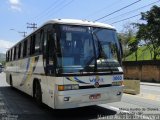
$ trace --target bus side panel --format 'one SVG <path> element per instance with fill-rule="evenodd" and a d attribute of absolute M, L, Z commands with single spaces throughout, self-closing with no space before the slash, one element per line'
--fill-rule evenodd
<path fill-rule="evenodd" d="M 41 82 L 42 92 L 43 90 L 42 99 L 43 103 L 44 103 L 50 107 L 53 108 L 55 108 L 55 94 L 57 90 L 57 84 L 63 84 L 63 78 L 50 76 L 46 76 L 45 78 L 44 76 L 42 81 L 44 81 L 44 78 L 47 82 L 47 84 L 44 84 L 44 82 Z"/>
<path fill-rule="evenodd" d="M 10 75 L 10 72 L 6 71 L 5 74 L 6 72 L 6 81 L 10 86 L 10 77 L 9 79 Z"/>
<path fill-rule="evenodd" d="M 35 57 L 31 57 L 24 60 L 24 62 L 22 62 L 22 65 L 20 70 L 23 71 L 21 75 L 22 75 L 21 80 L 20 79 L 18 84 L 19 84 L 18 90 L 19 89 L 28 94 L 32 96 L 33 96 L 33 82 L 35 79 L 40 81 L 41 83 L 41 79 L 44 74 L 44 71 L 42 61 L 42 57 L 40 56 L 33 56 Z M 38 69 L 38 70 L 36 73 L 35 71 Z"/>
<path fill-rule="evenodd" d="M 6 80 L 9 85 L 11 81 L 9 80 L 12 79 L 12 86 L 15 86 L 16 82 L 15 83 L 15 78 L 17 70 L 16 63 L 15 61 L 11 62 L 8 62 L 6 65 L 6 71 L 5 69 L 6 75 Z"/>

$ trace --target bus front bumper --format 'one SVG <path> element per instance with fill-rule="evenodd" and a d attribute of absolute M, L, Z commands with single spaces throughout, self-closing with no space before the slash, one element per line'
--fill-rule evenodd
<path fill-rule="evenodd" d="M 102 104 L 114 102 L 118 102 L 121 101 L 122 96 L 123 92 L 123 86 L 111 86 L 113 87 L 99 88 L 89 89 L 73 90 L 57 92 L 57 94 L 55 96 L 55 108 L 58 109 L 62 109 L 73 108 L 87 106 Z"/>

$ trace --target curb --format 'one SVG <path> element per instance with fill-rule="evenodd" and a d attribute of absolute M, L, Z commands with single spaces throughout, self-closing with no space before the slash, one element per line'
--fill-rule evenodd
<path fill-rule="evenodd" d="M 160 87 L 160 84 L 147 83 L 140 83 L 140 85 L 144 85 L 151 86 L 155 86 Z"/>

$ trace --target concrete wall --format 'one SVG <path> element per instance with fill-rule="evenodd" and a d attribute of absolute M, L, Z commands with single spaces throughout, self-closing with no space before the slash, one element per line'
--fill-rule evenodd
<path fill-rule="evenodd" d="M 142 81 L 151 82 L 159 82 L 160 84 L 160 61 L 140 61 L 138 62 L 123 62 L 124 76 L 124 78 L 129 79 L 138 79 Z"/>

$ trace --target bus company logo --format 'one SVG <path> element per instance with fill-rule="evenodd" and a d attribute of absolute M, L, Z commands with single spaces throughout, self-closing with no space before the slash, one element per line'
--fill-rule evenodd
<path fill-rule="evenodd" d="M 95 78 L 91 78 L 93 79 L 89 78 L 89 79 L 91 83 L 97 83 L 95 82 L 102 83 L 104 82 L 104 79 L 102 78 L 97 77 Z"/>

